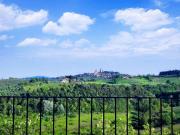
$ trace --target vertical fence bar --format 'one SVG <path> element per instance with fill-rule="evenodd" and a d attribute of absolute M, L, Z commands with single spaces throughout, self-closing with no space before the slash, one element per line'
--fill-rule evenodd
<path fill-rule="evenodd" d="M 53 96 L 53 135 L 55 134 L 55 98 Z"/>
<path fill-rule="evenodd" d="M 42 104 L 43 100 L 44 99 L 40 98 L 40 129 L 39 134 L 41 135 L 42 129 Z"/>
<path fill-rule="evenodd" d="M 91 125 L 90 123 L 91 127 L 91 135 L 93 134 L 92 127 L 93 129 L 93 117 L 92 112 L 93 114 L 92 109 L 93 105 L 92 107 L 93 99 L 91 96 Z"/>
<path fill-rule="evenodd" d="M 78 101 L 78 134 L 80 135 L 80 110 L 81 108 L 80 107 L 81 103 L 80 102 L 81 98 L 79 96 Z"/>
<path fill-rule="evenodd" d="M 171 97 L 171 135 L 174 135 L 173 128 L 173 97 Z"/>
<path fill-rule="evenodd" d="M 12 135 L 14 135 L 14 129 L 15 123 L 14 125 L 15 121 L 15 97 L 13 97 L 13 104 L 12 117 L 13 121 L 12 126 Z"/>
<path fill-rule="evenodd" d="M 103 99 L 103 135 L 105 134 L 105 109 L 104 96 Z"/>
<path fill-rule="evenodd" d="M 29 102 L 28 104 L 29 100 L 28 95 L 26 97 L 26 135 L 28 135 L 28 110 Z"/>
<path fill-rule="evenodd" d="M 66 96 L 66 135 L 68 134 L 68 98 Z"/>
<path fill-rule="evenodd" d="M 152 133 L 151 125 L 152 121 L 151 114 L 151 98 L 149 98 L 149 134 L 151 135 Z"/>
<path fill-rule="evenodd" d="M 116 127 L 117 121 L 116 120 L 117 120 L 116 116 L 117 117 L 116 115 L 117 109 L 116 101 L 117 103 L 116 99 L 117 101 L 116 97 L 114 98 L 115 102 L 115 109 L 114 107 L 115 111 L 115 134 L 116 135 L 117 133 L 116 129 L 117 131 L 117 125 Z"/>
<path fill-rule="evenodd" d="M 128 96 L 126 99 L 126 134 L 128 135 L 128 114 L 129 112 L 128 113 L 129 109 L 129 102 L 128 104 L 129 100 L 128 102 Z"/>
<path fill-rule="evenodd" d="M 162 135 L 163 134 L 162 127 L 163 129 L 162 124 L 163 124 L 162 121 L 162 98 L 160 96 L 160 134 Z"/>
<path fill-rule="evenodd" d="M 140 112 L 139 107 L 139 100 L 141 99 L 137 98 L 138 102 L 138 135 L 140 135 L 140 117 L 139 119 L 140 115 L 140 113 L 139 110 Z"/>

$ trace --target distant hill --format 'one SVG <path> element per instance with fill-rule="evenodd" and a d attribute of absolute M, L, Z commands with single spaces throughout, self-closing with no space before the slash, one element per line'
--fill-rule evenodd
<path fill-rule="evenodd" d="M 30 77 L 22 78 L 22 79 L 26 80 L 30 81 L 28 80 L 34 80 L 32 79 L 39 80 L 43 80 L 56 81 L 62 80 L 63 77 L 55 77 L 41 76 L 34 76 Z"/>
<path fill-rule="evenodd" d="M 118 72 L 114 71 L 103 71 L 101 68 L 100 70 L 96 70 L 93 72 L 89 73 L 85 73 L 73 75 L 54 77 L 40 76 L 35 76 L 23 78 L 21 79 L 27 80 L 28 80 L 28 81 L 33 79 L 40 80 L 57 81 L 62 81 L 68 79 L 78 81 L 86 81 L 103 80 L 110 80 L 115 79 L 120 77 L 121 78 L 125 78 L 127 79 L 132 77 L 134 77 L 128 74 L 122 74 Z M 172 76 L 173 77 L 180 77 L 180 70 L 170 70 L 166 71 L 162 71 L 158 74 L 160 75 L 143 75 L 146 76 L 157 76 L 158 78 L 158 76 L 162 77 L 160 76 L 168 77 Z"/>
<path fill-rule="evenodd" d="M 59 81 L 64 82 L 79 82 L 94 81 L 100 80 L 103 81 L 101 80 L 107 81 L 112 80 L 119 77 L 125 77 L 129 78 L 131 76 L 127 74 L 120 74 L 119 72 L 111 71 L 103 71 L 101 68 L 100 70 L 96 70 L 92 73 L 84 73 L 75 75 L 71 75 L 67 76 L 59 77 Z"/>
<path fill-rule="evenodd" d="M 178 76 L 179 78 L 180 74 L 180 70 L 171 70 L 167 71 L 163 71 L 159 73 L 159 76 Z"/>
<path fill-rule="evenodd" d="M 35 78 L 39 79 L 46 78 L 48 79 L 50 77 L 44 76 L 32 76 L 30 77 L 23 78 L 28 80 L 29 79 Z"/>
<path fill-rule="evenodd" d="M 128 77 L 131 75 L 123 74 L 118 73 L 120 72 L 108 71 L 104 71 L 100 69 L 99 71 L 96 70 L 92 73 L 85 73 L 72 76 L 78 80 L 88 81 L 89 80 L 93 80 L 106 79 L 104 80 L 112 79 L 116 78 L 120 76 L 128 76 Z"/>

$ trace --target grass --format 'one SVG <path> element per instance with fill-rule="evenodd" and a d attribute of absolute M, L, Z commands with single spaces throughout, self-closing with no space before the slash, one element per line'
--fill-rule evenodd
<path fill-rule="evenodd" d="M 146 84 L 151 85 L 156 85 L 157 83 L 153 81 L 150 81 L 144 78 L 134 77 L 132 78 L 126 79 L 120 78 L 116 80 L 117 82 L 115 83 L 119 84 L 130 85 L 135 84 L 144 85 L 148 85 Z"/>
<path fill-rule="evenodd" d="M 139 85 L 153 85 L 155 86 L 159 84 L 167 84 L 168 79 L 170 84 L 171 83 L 180 84 L 180 77 L 148 77 L 150 78 L 139 76 L 133 76 L 135 77 L 128 78 L 124 78 L 120 77 L 115 79 L 114 81 L 102 79 L 92 81 L 82 82 L 85 84 L 101 84 L 118 85 L 122 85 L 129 86 L 134 84 Z M 25 91 L 32 92 L 37 90 L 38 89 L 44 89 L 42 90 L 46 91 L 52 90 L 59 89 L 63 86 L 66 86 L 66 84 L 64 84 L 57 82 L 41 83 L 43 82 L 36 82 L 34 83 L 30 83 L 27 85 L 22 86 L 24 87 Z"/>
<path fill-rule="evenodd" d="M 23 86 L 25 90 L 26 91 L 31 92 L 35 91 L 40 88 L 46 91 L 47 91 L 51 89 L 58 89 L 60 85 L 59 83 L 53 82 L 48 83 L 34 82 L 36 83 L 31 83 L 27 85 Z"/>
<path fill-rule="evenodd" d="M 39 124 L 40 122 L 39 115 L 34 113 L 30 113 L 29 116 L 29 129 L 28 127 L 29 134 L 38 135 L 40 128 L 39 130 L 40 125 Z M 81 118 L 80 116 L 81 129 L 80 127 L 81 133 L 83 135 L 88 134 L 90 133 L 91 125 L 90 120 L 91 122 L 91 115 L 86 113 L 82 113 L 80 114 Z M 56 115 L 55 118 L 55 133 L 59 135 L 64 135 L 66 131 L 66 117 L 63 115 Z M 25 113 L 22 113 L 21 116 L 15 116 L 15 134 L 17 135 L 24 134 L 26 125 Z M 44 115 L 42 118 L 42 133 L 43 135 L 47 135 L 52 134 L 53 124 L 52 119 L 52 115 Z M 68 135 L 74 135 L 78 134 L 78 114 L 72 116 L 68 116 Z M 12 130 L 12 117 L 10 116 L 0 116 L 1 119 L 4 118 L 3 121 L 0 122 L 0 128 L 1 129 L 5 130 L 6 134 L 7 135 L 9 134 L 10 135 Z M 102 113 L 93 113 L 93 130 L 96 129 L 96 126 L 99 121 L 102 121 Z M 105 123 L 108 119 L 108 121 L 114 121 L 114 113 L 105 113 Z M 122 121 L 125 121 L 126 117 L 125 118 L 125 114 L 119 114 L 121 113 L 117 114 L 117 118 L 121 118 Z M 0 133 L 3 135 L 5 135 L 0 131 Z"/>
<path fill-rule="evenodd" d="M 40 128 L 39 130 L 40 125 L 39 120 L 40 122 L 39 115 L 34 113 L 30 113 L 29 116 L 29 126 L 28 130 L 30 135 L 38 135 Z M 91 115 L 86 113 L 81 113 L 80 116 L 81 116 L 80 123 L 80 130 L 82 135 L 88 135 L 90 132 L 91 122 L 90 124 L 91 119 Z M 56 115 L 55 118 L 55 134 L 61 135 L 65 135 L 66 129 L 66 117 L 63 115 Z M 21 116 L 15 116 L 15 135 L 21 135 L 25 134 L 25 130 L 26 124 L 25 113 L 22 113 Z M 42 118 L 42 133 L 43 135 L 47 135 L 52 134 L 53 127 L 52 116 L 53 115 L 44 115 Z M 68 135 L 77 135 L 78 133 L 78 114 L 74 115 L 68 116 Z M 6 130 L 5 134 L 0 132 L 3 135 L 10 135 L 12 130 L 12 121 L 11 117 L 7 116 L 3 117 L 1 116 L 0 129 L 2 129 Z M 123 113 L 117 113 L 117 119 L 119 119 L 119 121 L 117 125 L 117 130 L 125 130 L 120 128 L 125 128 L 126 126 L 126 115 Z M 102 113 L 93 113 L 93 132 L 95 135 L 95 131 L 99 122 L 102 121 Z M 106 130 L 108 125 L 106 123 L 109 121 L 114 121 L 115 118 L 114 113 L 105 113 L 105 128 Z M 179 131 L 180 127 L 180 124 L 175 124 L 174 127 L 174 131 Z M 157 128 L 155 133 L 159 134 L 161 129 Z M 114 130 L 114 123 L 111 127 L 113 130 L 111 131 L 113 134 Z M 168 127 L 170 127 L 170 125 L 162 128 L 164 129 Z M 99 128 L 102 130 L 102 123 Z M 144 133 L 143 129 L 140 133 Z"/>
<path fill-rule="evenodd" d="M 109 83 L 105 80 L 103 80 L 99 79 L 101 80 L 89 81 L 84 83 L 91 84 L 105 84 Z"/>
<path fill-rule="evenodd" d="M 80 122 L 80 128 L 81 134 L 89 134 L 91 130 L 91 115 L 89 114 L 81 113 Z M 78 115 L 73 116 L 75 117 L 68 117 L 68 134 L 73 135 L 78 134 Z M 66 120 L 64 116 L 58 116 L 57 118 L 56 116 L 55 128 L 56 130 L 54 131 L 58 134 L 64 134 L 66 130 L 66 125 L 65 127 Z M 99 121 L 102 121 L 102 113 L 93 113 L 93 129 L 95 129 L 97 124 L 98 124 Z M 105 123 L 108 119 L 108 121 L 114 121 L 114 113 L 105 113 Z M 122 121 L 125 121 L 125 115 L 123 114 L 118 114 L 117 117 L 122 118 Z"/>
<path fill-rule="evenodd" d="M 180 106 L 175 106 L 177 107 L 173 107 L 173 110 L 175 115 L 175 119 L 180 121 Z"/>
<path fill-rule="evenodd" d="M 154 77 L 154 81 L 156 81 L 160 83 L 166 83 L 168 79 L 171 83 L 172 82 L 178 84 L 180 84 L 180 77 Z"/>
<path fill-rule="evenodd" d="M 170 83 L 180 84 L 180 77 L 148 77 L 150 78 L 139 76 L 133 76 L 135 77 L 128 78 L 124 78 L 120 77 L 115 79 L 115 83 L 114 84 L 120 85 L 124 85 L 128 86 L 133 84 L 142 85 L 151 85 L 166 84 L 169 79 Z M 89 81 L 85 83 L 102 84 L 111 84 L 106 80 L 96 80 L 94 81 Z"/>

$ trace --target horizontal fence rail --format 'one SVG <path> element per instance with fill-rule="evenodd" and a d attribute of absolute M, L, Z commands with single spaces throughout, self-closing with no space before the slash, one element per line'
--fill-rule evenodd
<path fill-rule="evenodd" d="M 124 99 L 125 109 L 124 108 L 126 124 L 125 122 L 125 134 L 129 134 L 130 109 L 130 105 L 129 104 L 132 99 L 137 105 L 137 127 L 135 131 L 139 135 L 141 134 L 142 130 L 140 127 L 141 120 L 140 113 L 141 100 L 146 100 L 148 104 L 148 130 L 149 128 L 148 134 L 151 135 L 152 133 L 152 108 L 152 101 L 154 100 L 158 100 L 159 102 L 159 116 L 160 120 L 159 131 L 161 135 L 163 135 L 163 103 L 167 101 L 170 105 L 170 116 L 171 120 L 170 127 L 170 135 L 174 135 L 174 124 L 173 105 L 174 101 L 178 101 L 179 103 L 179 98 L 169 97 L 137 97 L 127 97 L 123 96 L 107 97 L 100 96 L 96 97 L 97 96 L 85 97 L 82 96 L 78 97 L 73 96 L 75 97 L 67 96 L 69 97 L 53 96 L 32 96 L 28 95 L 26 96 L 0 96 L 0 100 L 5 99 L 11 100 L 12 106 L 12 111 L 10 117 L 12 114 L 12 130 L 10 134 L 15 135 L 15 123 L 16 113 L 15 115 L 16 108 L 15 101 L 21 99 L 26 101 L 25 106 L 25 132 L 24 134 L 28 135 L 29 133 L 29 120 L 30 100 L 34 99 L 39 101 L 38 102 L 38 111 L 37 115 L 39 116 L 39 131 L 37 131 L 39 135 L 43 134 L 42 133 L 42 129 L 43 125 L 42 120 L 44 116 L 43 102 L 48 100 L 52 102 L 53 106 L 52 111 L 51 117 L 52 115 L 52 135 L 56 134 L 55 124 L 56 118 L 56 112 L 57 106 L 56 104 L 58 100 L 64 100 L 65 108 L 65 116 L 64 114 L 65 120 L 65 134 L 68 135 L 69 131 L 69 125 L 68 121 L 69 117 L 69 108 L 71 104 L 70 100 L 76 99 L 77 105 L 77 116 L 78 114 L 77 125 L 78 129 L 76 134 L 81 134 L 81 112 L 83 108 L 82 104 L 84 100 L 88 99 L 90 108 L 89 115 L 90 113 L 90 127 L 89 134 L 94 135 L 93 126 L 94 122 L 93 117 L 93 113 L 97 113 L 93 110 L 93 104 L 97 98 L 99 100 L 98 101 L 102 107 L 101 114 L 102 112 L 102 134 L 105 135 L 106 133 L 106 120 L 108 120 L 105 115 L 106 111 L 105 105 L 107 101 L 107 100 L 111 100 L 113 104 L 114 108 L 113 115 L 114 113 L 114 121 L 113 123 L 114 129 L 111 134 L 113 134 L 117 135 L 118 121 L 117 123 L 118 116 L 117 114 L 119 113 L 117 109 L 118 107 L 118 100 L 120 99 Z"/>

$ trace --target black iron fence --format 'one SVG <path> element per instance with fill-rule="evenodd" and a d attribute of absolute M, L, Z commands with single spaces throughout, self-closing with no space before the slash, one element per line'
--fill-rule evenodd
<path fill-rule="evenodd" d="M 56 108 L 55 104 L 56 100 L 61 99 L 65 100 L 64 101 L 65 107 L 65 116 L 64 114 L 65 120 L 65 134 L 67 135 L 69 131 L 68 125 L 69 126 L 68 120 L 69 116 L 69 107 L 70 103 L 69 100 L 76 99 L 77 103 L 77 112 L 78 120 L 77 118 L 78 127 L 77 134 L 81 134 L 81 112 L 82 108 L 81 103 L 85 99 L 89 99 L 90 111 L 89 110 L 90 118 L 90 122 L 89 120 L 90 125 L 90 129 L 89 134 L 93 135 L 93 121 L 93 113 L 96 113 L 93 109 L 93 103 L 95 99 L 97 99 L 101 101 L 102 109 L 101 111 L 102 115 L 102 135 L 107 134 L 105 133 L 106 127 L 106 123 L 105 121 L 107 120 L 105 116 L 106 111 L 105 108 L 106 100 L 110 100 L 113 102 L 114 106 L 114 112 L 113 110 L 114 118 L 114 129 L 112 133 L 110 134 L 118 134 L 117 131 L 118 124 L 117 121 L 118 117 L 117 115 L 118 113 L 117 108 L 119 104 L 117 104 L 117 100 L 122 99 L 124 100 L 125 108 L 126 126 L 125 124 L 126 135 L 130 134 L 129 131 L 129 121 L 130 117 L 129 102 L 130 100 L 134 100 L 137 106 L 137 127 L 135 131 L 139 135 L 141 134 L 142 130 L 139 125 L 141 120 L 140 114 L 140 110 L 141 100 L 146 100 L 148 104 L 148 123 L 149 129 L 148 134 L 151 135 L 152 133 L 152 104 L 152 100 L 158 100 L 159 104 L 159 119 L 160 124 L 158 128 L 161 135 L 163 135 L 163 130 L 164 126 L 163 119 L 163 103 L 166 102 L 169 104 L 170 110 L 170 126 L 169 124 L 170 130 L 170 135 L 174 135 L 174 114 L 173 107 L 175 103 L 175 102 L 179 102 L 179 98 L 167 97 L 164 98 L 162 97 L 112 97 L 71 97 L 39 96 L 31 96 L 27 95 L 29 96 L 0 96 L 0 99 L 7 99 L 11 100 L 12 106 L 11 116 L 12 116 L 12 128 L 11 134 L 14 135 L 15 133 L 15 120 L 16 116 L 15 112 L 16 108 L 15 104 L 15 100 L 21 99 L 25 100 L 25 117 L 26 115 L 25 122 L 25 130 L 24 134 L 28 135 L 29 133 L 29 108 L 30 108 L 29 104 L 29 100 L 34 99 L 38 100 L 39 102 L 38 106 L 39 126 L 39 131 L 37 131 L 39 135 L 43 134 L 42 133 L 42 119 L 44 111 L 43 108 L 43 101 L 46 100 L 51 100 L 53 105 L 51 117 L 52 117 L 52 133 L 50 134 L 56 134 L 55 125 L 56 117 L 55 113 Z"/>

